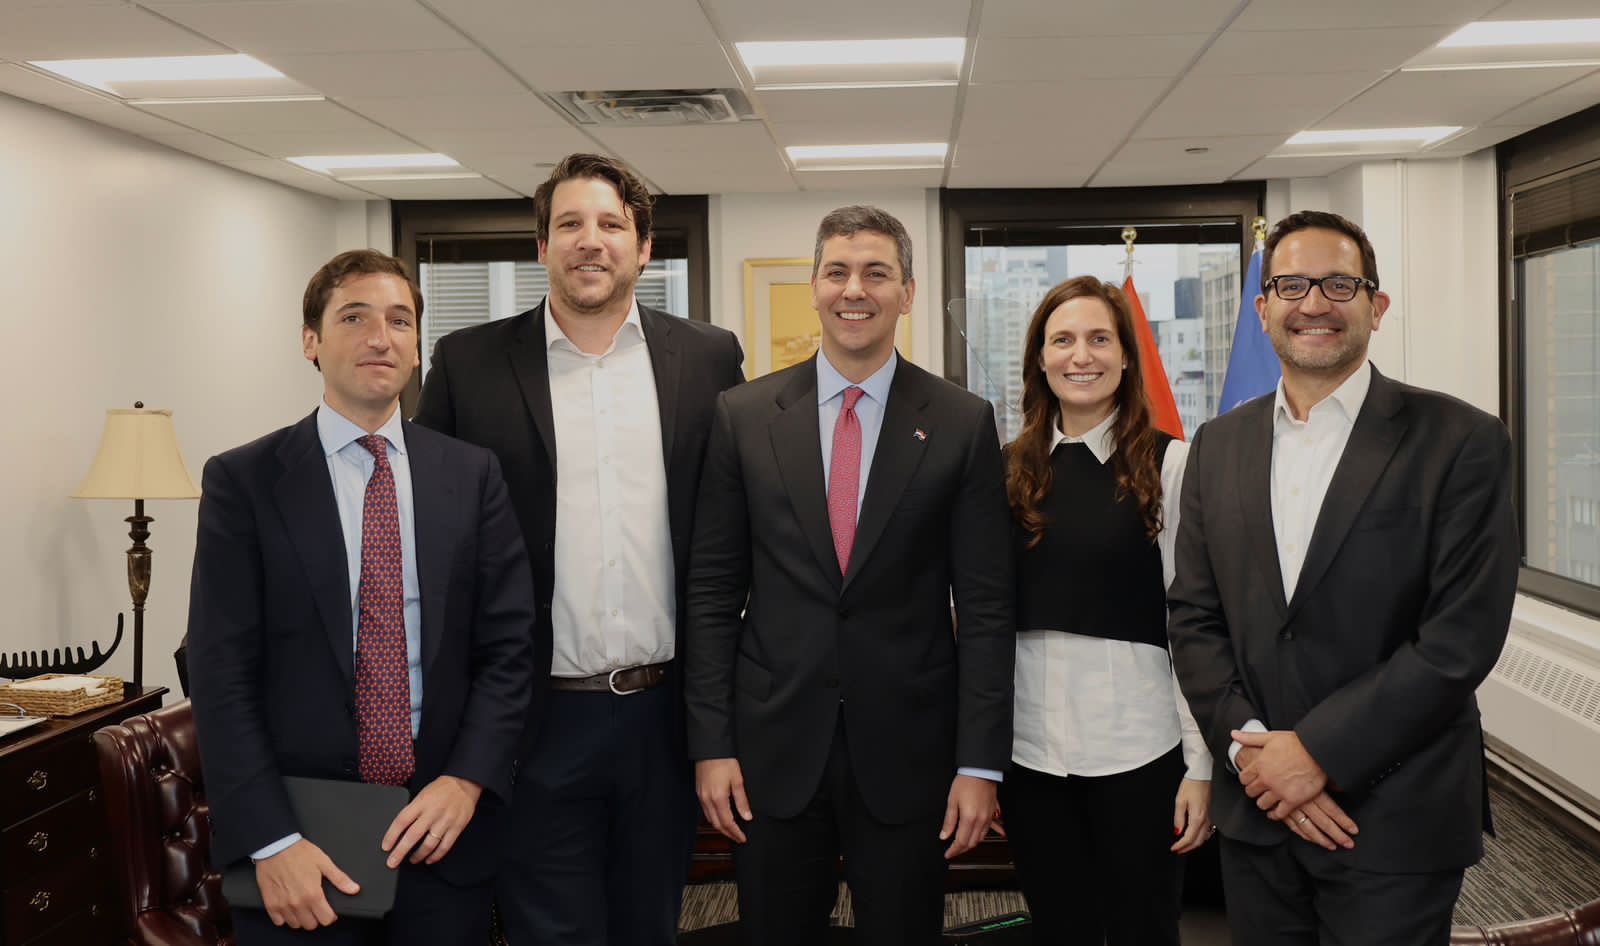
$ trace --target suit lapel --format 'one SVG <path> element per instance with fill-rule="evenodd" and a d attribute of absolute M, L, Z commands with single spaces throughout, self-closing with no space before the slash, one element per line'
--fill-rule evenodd
<path fill-rule="evenodd" d="M 1244 520 L 1246 540 L 1280 619 L 1286 615 L 1287 607 L 1272 515 L 1271 468 L 1275 398 L 1268 396 L 1238 410 L 1253 414 L 1243 422 L 1245 442 L 1239 452 L 1239 481 L 1235 490 Z"/>
<path fill-rule="evenodd" d="M 656 387 L 661 429 L 663 459 L 667 470 L 671 470 L 675 427 L 677 396 L 682 364 L 681 353 L 673 337 L 673 316 L 662 314 L 641 306 L 640 313 L 645 338 L 649 351 Z"/>
<path fill-rule="evenodd" d="M 1356 419 L 1344 452 L 1336 469 L 1316 521 L 1289 611 L 1291 619 L 1331 565 L 1369 495 L 1392 457 L 1408 424 L 1400 412 L 1402 404 L 1398 389 L 1374 367 L 1367 397 Z"/>
<path fill-rule="evenodd" d="M 424 681 L 439 651 L 443 636 L 452 556 L 456 547 L 448 515 L 458 507 L 455 479 L 444 474 L 444 454 L 436 441 L 407 422 L 403 427 L 412 486 L 412 504 L 417 573 L 420 595 L 422 666 Z"/>
<path fill-rule="evenodd" d="M 555 433 L 549 382 L 548 349 L 545 340 L 545 303 L 541 304 L 534 309 L 517 317 L 523 323 L 511 334 L 512 340 L 509 355 L 525 404 L 540 435 L 553 479 L 556 467 Z"/>
<path fill-rule="evenodd" d="M 770 425 L 769 434 L 778 470 L 800 526 L 824 573 L 838 590 L 842 583 L 829 522 L 821 454 L 817 394 L 816 361 L 814 357 L 796 370 L 775 401 L 780 412 Z"/>
<path fill-rule="evenodd" d="M 300 561 L 334 655 L 349 687 L 354 687 L 353 630 L 347 560 L 337 502 L 313 414 L 296 425 L 277 454 L 285 470 L 275 486 L 274 497 Z"/>
<path fill-rule="evenodd" d="M 926 440 L 932 425 L 923 415 L 929 399 L 926 388 L 921 382 L 920 371 L 901 358 L 896 367 L 870 469 L 844 585 L 848 586 L 869 558 L 906 486 L 911 479 L 925 451 Z M 919 429 L 925 433 L 921 438 L 914 435 Z"/>

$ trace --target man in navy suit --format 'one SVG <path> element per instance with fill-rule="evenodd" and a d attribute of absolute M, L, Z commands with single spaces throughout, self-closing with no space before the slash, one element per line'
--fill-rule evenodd
<path fill-rule="evenodd" d="M 194 708 L 213 823 L 213 859 L 219 866 L 252 858 L 266 909 L 233 911 L 243 946 L 279 942 L 420 944 L 485 941 L 517 744 L 528 704 L 532 669 L 533 593 L 526 553 L 497 460 L 491 452 L 402 421 L 398 395 L 419 363 L 420 291 L 399 261 L 372 250 L 336 256 L 312 278 L 304 296 L 303 353 L 323 374 L 324 401 L 304 420 L 210 459 L 204 471 L 188 633 Z M 284 791 L 284 775 L 404 785 L 413 796 L 381 840 L 399 884 L 394 910 L 382 921 L 338 921 L 322 883 L 352 894 L 358 887 L 311 839 L 303 838 Z"/>

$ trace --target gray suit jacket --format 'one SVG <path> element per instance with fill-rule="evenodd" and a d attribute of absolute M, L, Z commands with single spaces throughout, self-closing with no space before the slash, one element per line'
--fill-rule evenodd
<path fill-rule="evenodd" d="M 1284 601 L 1271 508 L 1272 396 L 1260 397 L 1202 426 L 1191 447 L 1184 484 L 1169 627 L 1177 675 L 1216 760 L 1212 815 L 1225 836 L 1260 845 L 1299 840 L 1256 808 L 1227 762 L 1231 730 L 1256 717 L 1272 729 L 1293 729 L 1329 777 L 1333 796 L 1361 826 L 1350 862 L 1363 869 L 1389 873 L 1462 869 L 1482 856 L 1482 829 L 1488 823 L 1479 714 L 1473 691 L 1492 669 L 1507 635 L 1520 558 L 1511 490 L 1512 462 L 1508 432 L 1497 419 L 1451 397 L 1389 380 L 1373 369 L 1371 385 L 1319 514 L 1292 600 Z"/>

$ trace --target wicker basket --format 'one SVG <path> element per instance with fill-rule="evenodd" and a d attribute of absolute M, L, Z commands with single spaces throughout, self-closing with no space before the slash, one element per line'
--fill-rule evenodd
<path fill-rule="evenodd" d="M 95 708 L 117 702 L 122 699 L 124 682 L 115 676 L 90 675 L 77 676 L 90 676 L 105 683 L 102 693 L 90 696 L 85 690 L 67 691 L 54 691 L 23 688 L 14 684 L 0 685 L 0 702 L 16 703 L 29 713 L 48 715 L 53 717 L 70 716 Z M 42 680 L 67 676 L 63 674 L 41 674 L 31 679 Z"/>

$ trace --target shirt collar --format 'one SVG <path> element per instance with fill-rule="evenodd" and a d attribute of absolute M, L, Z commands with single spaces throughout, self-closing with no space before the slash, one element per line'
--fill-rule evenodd
<path fill-rule="evenodd" d="M 817 357 L 818 393 L 817 404 L 822 404 L 839 395 L 849 386 L 860 387 L 866 396 L 881 404 L 886 403 L 898 358 L 897 352 L 891 350 L 890 358 L 868 378 L 858 384 L 847 379 L 832 365 L 823 351 L 819 348 Z"/>
<path fill-rule="evenodd" d="M 360 438 L 368 435 L 366 431 L 331 407 L 324 399 L 318 406 L 316 420 L 319 438 L 325 454 L 329 456 L 339 452 Z M 397 406 L 389 419 L 376 433 L 385 437 L 389 444 L 403 456 L 406 452 L 400 411 Z"/>
<path fill-rule="evenodd" d="M 580 351 L 559 326 L 552 314 L 548 297 L 543 301 L 545 337 L 547 350 L 559 345 L 575 352 Z M 612 351 L 616 347 L 618 339 L 631 338 L 643 339 L 642 321 L 636 297 L 630 301 L 630 308 L 624 321 L 612 343 Z"/>
<path fill-rule="evenodd" d="M 1103 465 L 1108 461 L 1115 449 L 1113 427 L 1119 412 L 1114 409 L 1108 416 L 1080 437 L 1073 437 L 1062 432 L 1059 425 L 1059 414 L 1052 428 L 1053 437 L 1050 447 L 1051 453 L 1060 443 L 1084 443 L 1097 461 Z"/>
<path fill-rule="evenodd" d="M 1364 360 L 1360 367 L 1325 399 L 1312 407 L 1312 412 L 1323 404 L 1333 402 L 1351 424 L 1358 415 L 1370 388 L 1372 370 L 1370 360 Z M 1283 379 L 1279 379 L 1275 395 L 1274 422 L 1287 421 L 1296 422 L 1287 400 Z"/>

